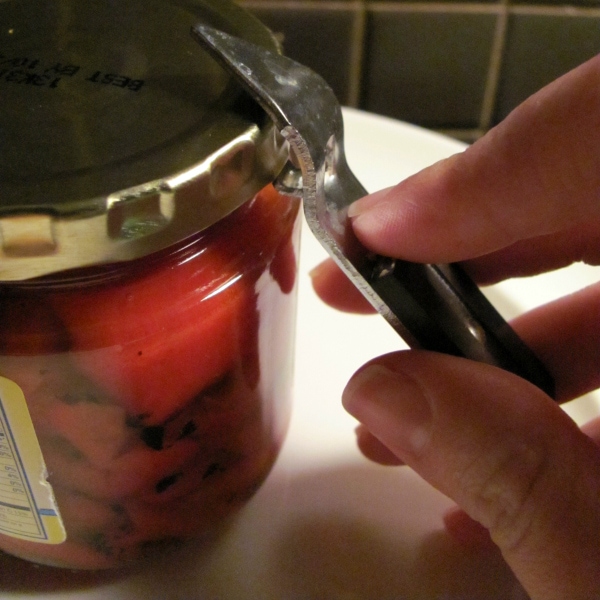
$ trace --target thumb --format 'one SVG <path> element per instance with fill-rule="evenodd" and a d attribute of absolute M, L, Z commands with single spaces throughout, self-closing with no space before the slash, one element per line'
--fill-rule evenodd
<path fill-rule="evenodd" d="M 481 256 L 520 241 L 589 223 L 600 216 L 598 197 L 600 179 L 600 54 L 539 91 L 518 107 L 503 121 L 465 151 L 419 172 L 393 188 L 379 192 L 356 202 L 350 209 L 354 230 L 365 246 L 377 253 L 419 262 L 454 262 Z"/>
<path fill-rule="evenodd" d="M 454 500 L 471 517 L 488 529 L 510 567 L 534 600 L 596 598 L 600 585 L 600 450 L 549 397 L 524 380 L 493 367 L 450 356 L 442 356 L 419 351 L 408 351 L 383 356 L 362 368 L 350 381 L 343 395 L 344 406 L 396 455 L 439 490 Z"/>

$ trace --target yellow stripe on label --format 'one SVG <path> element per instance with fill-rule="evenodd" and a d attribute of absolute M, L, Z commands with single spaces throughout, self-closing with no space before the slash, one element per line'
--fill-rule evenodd
<path fill-rule="evenodd" d="M 24 540 L 58 545 L 66 540 L 66 534 L 51 487 L 47 480 L 47 471 L 23 392 L 17 383 L 0 376 L 0 533 Z"/>

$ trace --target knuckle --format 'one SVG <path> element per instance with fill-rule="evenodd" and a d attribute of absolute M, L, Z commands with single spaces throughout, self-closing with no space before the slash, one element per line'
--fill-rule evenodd
<path fill-rule="evenodd" d="M 514 549 L 525 539 L 536 517 L 537 499 L 540 491 L 544 486 L 549 468 L 547 454 L 543 448 L 522 444 L 516 444 L 496 450 L 493 457 L 478 460 L 470 465 L 464 474 L 468 494 L 475 499 L 474 515 L 489 531 L 494 542 L 504 550 Z"/>

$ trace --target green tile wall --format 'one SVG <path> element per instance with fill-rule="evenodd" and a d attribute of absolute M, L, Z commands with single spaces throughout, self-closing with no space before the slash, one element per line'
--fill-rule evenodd
<path fill-rule="evenodd" d="M 580 64 L 600 51 L 600 20 L 598 16 L 592 17 L 583 12 L 579 13 L 561 14 L 529 13 L 519 11 L 509 15 L 504 54 L 503 67 L 499 82 L 494 121 L 497 122 L 504 118 L 513 107 L 530 95 L 557 77 Z"/>
<path fill-rule="evenodd" d="M 449 0 L 427 0 L 416 2 L 405 0 L 237 0 L 283 38 L 285 53 L 314 69 L 327 79 L 342 103 L 445 132 L 468 141 L 475 139 L 506 116 L 520 101 L 553 79 L 600 52 L 600 0 L 576 0 L 565 5 L 559 0 L 487 0 L 456 2 Z"/>
<path fill-rule="evenodd" d="M 497 19 L 497 15 L 477 12 L 448 12 L 439 7 L 434 10 L 389 12 L 385 9 L 368 14 L 363 84 L 360 105 L 367 110 L 430 127 L 444 127 L 451 123 L 454 128 L 478 128 Z"/>

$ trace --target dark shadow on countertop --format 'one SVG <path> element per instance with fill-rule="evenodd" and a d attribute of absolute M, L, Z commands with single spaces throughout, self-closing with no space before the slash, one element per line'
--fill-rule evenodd
<path fill-rule="evenodd" d="M 114 582 L 129 575 L 124 571 L 77 571 L 38 565 L 10 556 L 0 552 L 0 594 L 5 593 L 25 594 L 34 593 L 41 594 L 67 590 L 74 590 L 83 589 Z"/>
<path fill-rule="evenodd" d="M 321 487 L 332 486 L 340 490 L 336 505 L 345 506 L 343 514 L 335 510 L 335 504 L 317 514 L 311 513 L 296 515 L 278 535 L 278 544 L 274 546 L 272 560 L 276 561 L 281 597 L 298 599 L 415 600 L 465 600 L 478 599 L 511 600 L 524 599 L 522 591 L 498 551 L 492 548 L 466 548 L 461 546 L 446 533 L 440 524 L 415 542 L 413 515 L 431 510 L 424 483 L 416 481 L 416 476 L 407 469 L 397 469 L 397 478 L 391 469 L 374 469 L 369 467 L 340 469 L 334 472 L 308 474 L 293 483 L 305 493 L 311 489 L 317 498 Z M 424 495 L 419 506 L 421 491 Z"/>
<path fill-rule="evenodd" d="M 442 526 L 441 515 L 450 502 L 432 489 L 407 468 L 386 468 L 361 461 L 311 470 L 279 470 L 273 474 L 212 551 L 207 552 L 199 546 L 190 545 L 174 552 L 172 556 L 157 559 L 135 573 L 73 573 L 32 566 L 6 556 L 0 557 L 0 597 L 7 600 L 20 594 L 78 590 L 76 600 L 94 600 L 114 597 L 120 600 L 248 600 L 510 600 L 522 600 L 526 598 L 499 554 L 493 549 L 478 550 L 461 547 L 447 535 Z"/>

